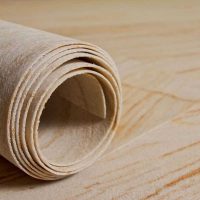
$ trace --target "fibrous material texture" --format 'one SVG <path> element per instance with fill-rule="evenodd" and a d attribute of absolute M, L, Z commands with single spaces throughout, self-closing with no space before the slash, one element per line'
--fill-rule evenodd
<path fill-rule="evenodd" d="M 45 180 L 52 180 L 59 179 L 82 170 L 94 162 L 105 150 L 113 138 L 115 130 L 119 120 L 121 103 L 121 93 L 119 76 L 114 63 L 110 56 L 100 48 L 92 44 L 34 29 L 3 21 L 0 21 L 0 154 L 19 168 L 29 175 L 35 178 Z"/>

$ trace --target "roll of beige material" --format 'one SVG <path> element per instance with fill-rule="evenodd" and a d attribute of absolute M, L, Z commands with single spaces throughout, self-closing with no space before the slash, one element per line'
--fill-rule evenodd
<path fill-rule="evenodd" d="M 0 154 L 29 175 L 35 178 L 45 180 L 53 180 L 62 178 L 75 173 L 91 165 L 105 150 L 113 138 L 119 120 L 121 105 L 121 91 L 120 82 L 117 70 L 113 61 L 109 55 L 100 48 L 92 44 L 34 29 L 3 21 L 0 21 Z"/>

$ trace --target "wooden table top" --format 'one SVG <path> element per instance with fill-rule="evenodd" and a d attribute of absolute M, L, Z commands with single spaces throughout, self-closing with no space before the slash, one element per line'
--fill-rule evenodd
<path fill-rule="evenodd" d="M 30 199 L 87 200 L 91 199 L 104 200 L 154 200 L 158 199 L 162 200 L 169 199 L 200 200 L 200 194 L 200 1 L 188 0 L 161 1 L 157 0 L 145 1 L 118 1 L 63 1 L 59 0 L 55 1 L 51 0 L 47 1 L 29 0 L 4 1 L 0 0 L 0 18 L 6 20 L 94 43 L 100 46 L 109 52 L 116 62 L 120 73 L 123 89 L 123 108 L 122 119 L 115 139 L 110 148 L 102 158 L 91 167 L 75 175 L 60 181 L 48 183 L 32 179 L 21 172 L 2 158 L 0 158 L 0 200 L 9 200 L 17 198 Z"/>

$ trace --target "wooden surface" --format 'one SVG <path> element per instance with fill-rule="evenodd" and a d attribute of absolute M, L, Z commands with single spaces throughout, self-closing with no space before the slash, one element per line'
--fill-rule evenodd
<path fill-rule="evenodd" d="M 107 153 L 96 163 L 85 171 L 58 182 L 47 183 L 31 179 L 2 158 L 0 164 L 0 199 L 13 199 L 17 198 L 30 199 L 49 199 L 68 200 L 111 199 L 115 200 L 134 199 L 148 200 L 161 199 L 173 199 L 200 200 L 200 38 L 200 1 L 161 1 L 157 0 L 151 1 L 77 1 L 69 3 L 65 1 L 27 1 L 23 0 L 11 1 L 0 1 L 0 18 L 29 26 L 95 43 L 108 51 L 113 57 L 116 62 L 120 72 L 123 88 L 123 110 L 121 123 L 117 131 L 117 136 Z"/>

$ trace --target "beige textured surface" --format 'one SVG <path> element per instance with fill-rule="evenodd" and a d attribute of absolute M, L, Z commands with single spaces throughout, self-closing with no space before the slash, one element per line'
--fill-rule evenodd
<path fill-rule="evenodd" d="M 0 56 L 0 80 L 1 84 L 0 95 L 0 154 L 29 175 L 42 180 L 50 180 L 59 179 L 77 172 L 87 167 L 95 161 L 102 153 L 106 148 L 112 139 L 119 120 L 119 116 L 121 103 L 121 88 L 117 70 L 114 63 L 108 54 L 101 49 L 91 44 L 34 29 L 33 29 L 4 21 L 0 21 L 0 43 L 1 47 Z"/>
<path fill-rule="evenodd" d="M 114 142 L 108 153 L 91 167 L 73 176 L 58 182 L 48 183 L 34 180 L 23 174 L 4 160 L 1 161 L 1 172 L 0 199 L 26 198 L 31 200 L 35 198 L 67 200 L 102 199 L 108 200 L 112 199 L 129 200 L 148 199 L 153 200 L 160 199 L 169 199 L 200 200 L 199 190 L 200 172 L 200 153 L 199 149 L 200 133 L 199 121 L 200 115 L 200 76 L 199 72 L 200 60 L 199 56 L 200 48 L 199 35 L 200 5 L 199 1 L 161 1 L 155 0 L 153 1 L 114 1 L 104 2 L 85 1 L 69 3 L 64 1 L 50 2 L 32 1 L 1 2 L 0 13 L 2 18 L 49 31 L 77 38 L 97 44 L 109 51 L 116 62 L 121 75 L 123 90 L 123 108 L 122 119 Z M 143 134 L 137 139 L 133 138 L 138 134 Z"/>

